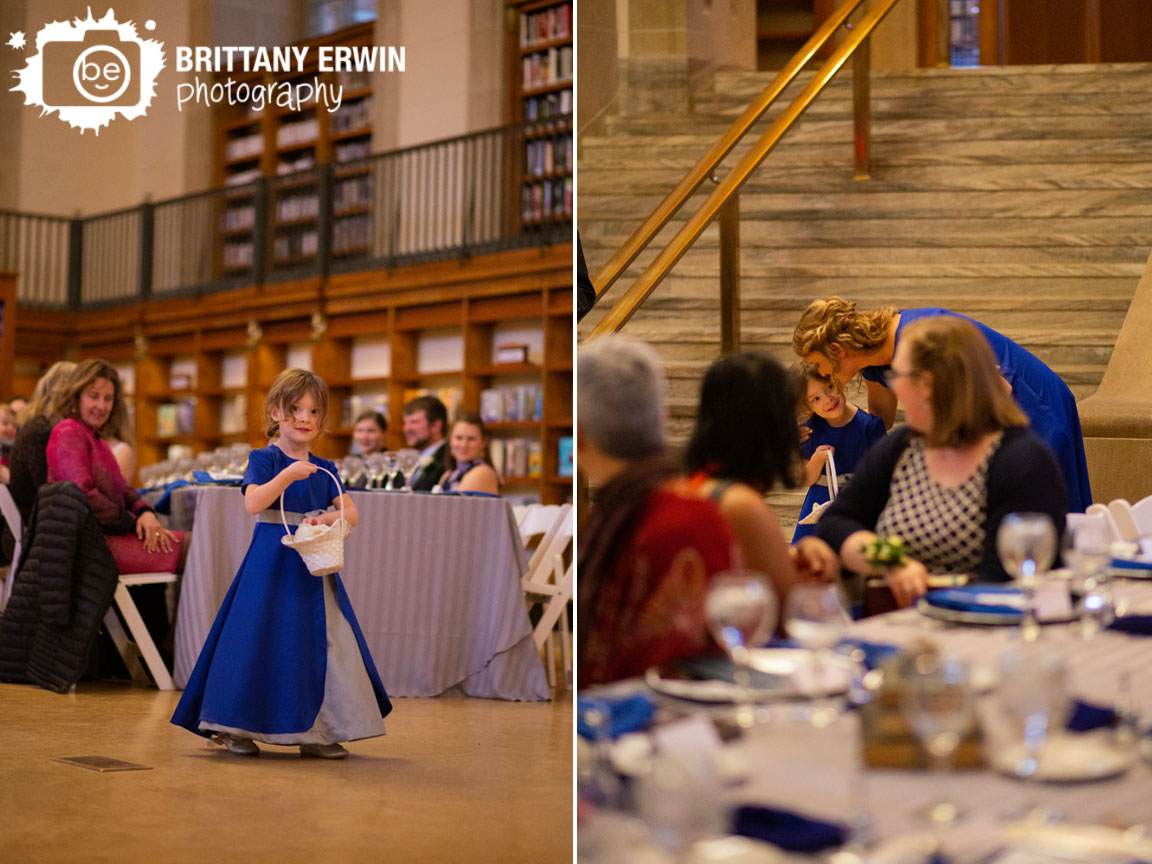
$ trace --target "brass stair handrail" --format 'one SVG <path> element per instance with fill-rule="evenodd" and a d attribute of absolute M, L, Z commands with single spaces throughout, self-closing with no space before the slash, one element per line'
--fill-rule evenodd
<path fill-rule="evenodd" d="M 776 119 L 698 209 L 636 281 L 614 304 L 588 335 L 589 339 L 620 330 L 716 216 L 724 205 L 737 194 L 753 172 L 850 57 L 865 43 L 872 31 L 899 0 L 878 0 L 845 40 L 821 67 L 815 76 Z M 845 4 L 855 10 L 863 0 Z M 608 265 L 597 274 L 598 279 Z"/>
<path fill-rule="evenodd" d="M 676 213 L 703 182 L 711 176 L 714 170 L 836 31 L 865 0 L 849 0 L 831 14 L 773 80 L 739 116 L 719 140 L 702 156 L 677 185 L 600 269 L 593 279 L 597 300 L 603 295 Z"/>

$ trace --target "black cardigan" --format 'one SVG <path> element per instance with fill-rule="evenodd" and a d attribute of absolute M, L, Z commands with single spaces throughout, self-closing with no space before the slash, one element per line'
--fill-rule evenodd
<path fill-rule="evenodd" d="M 1013 427 L 1005 430 L 1003 440 L 989 463 L 984 548 L 975 576 L 980 581 L 1007 581 L 1011 579 L 1001 566 L 996 551 L 996 532 L 1003 518 L 1011 512 L 1044 512 L 1051 516 L 1059 534 L 1063 532 L 1067 489 L 1055 458 L 1045 443 L 1027 427 Z M 909 427 L 901 426 L 873 445 L 857 466 L 851 481 L 817 523 L 817 536 L 829 543 L 837 554 L 849 535 L 862 530 L 873 531 L 889 497 L 891 481 L 897 462 L 910 443 L 913 433 Z"/>

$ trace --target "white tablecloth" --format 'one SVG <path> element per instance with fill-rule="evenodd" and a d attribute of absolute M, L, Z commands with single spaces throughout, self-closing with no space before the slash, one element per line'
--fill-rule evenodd
<path fill-rule="evenodd" d="M 361 519 L 346 542 L 343 580 L 383 682 L 390 695 L 427 697 L 448 694 L 535 701 L 550 698 L 544 668 L 534 644 L 519 579 L 526 568 L 525 553 L 509 506 L 505 500 L 398 493 L 351 492 Z M 246 513 L 237 487 L 191 487 L 175 491 L 172 501 L 172 527 L 186 527 L 192 514 L 192 538 L 178 603 L 174 678 L 178 688 L 185 685 L 220 605 L 247 550 L 256 518 Z"/>

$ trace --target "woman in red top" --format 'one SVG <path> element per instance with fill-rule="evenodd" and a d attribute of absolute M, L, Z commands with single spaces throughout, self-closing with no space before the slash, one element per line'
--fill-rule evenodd
<path fill-rule="evenodd" d="M 579 573 L 578 681 L 581 687 L 642 675 L 649 666 L 717 650 L 707 628 L 703 604 L 713 575 L 739 562 L 731 532 L 715 506 L 694 493 L 666 453 L 663 428 L 665 380 L 659 358 L 649 346 L 624 336 L 607 336 L 584 345 L 579 354 L 577 449 L 580 468 L 597 489 L 594 505 L 580 534 Z"/>
<path fill-rule="evenodd" d="M 53 413 L 63 418 L 53 429 L 47 447 L 48 482 L 69 481 L 76 483 L 87 497 L 122 573 L 161 572 L 180 572 L 185 547 L 183 532 L 168 531 L 160 523 L 153 509 L 125 480 L 116 459 L 101 433 L 107 427 L 120 428 L 125 411 L 118 372 L 104 361 L 94 359 L 81 362 L 56 396 Z"/>
<path fill-rule="evenodd" d="M 182 532 L 166 530 L 160 523 L 154 511 L 126 481 L 116 459 L 103 437 L 103 430 L 121 428 L 125 415 L 118 372 L 103 360 L 81 361 L 53 398 L 50 413 L 63 418 L 53 428 L 47 444 L 48 482 L 72 481 L 85 493 L 121 573 L 182 572 L 188 544 Z M 170 653 L 170 634 L 164 584 L 130 587 L 139 612 L 162 654 Z"/>

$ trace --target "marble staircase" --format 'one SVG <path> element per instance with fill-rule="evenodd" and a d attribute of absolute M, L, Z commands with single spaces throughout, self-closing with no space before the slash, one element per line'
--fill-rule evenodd
<path fill-rule="evenodd" d="M 836 293 L 864 305 L 941 305 L 970 315 L 1009 335 L 1050 364 L 1082 399 L 1097 388 L 1152 246 L 1152 63 L 873 73 L 872 82 L 873 167 L 869 181 L 852 180 L 851 76 L 846 71 L 833 82 L 745 186 L 741 194 L 742 343 L 791 363 L 790 337 L 799 313 L 811 299 Z M 580 139 L 578 166 L 578 224 L 591 273 L 596 271 L 770 78 L 767 74 L 719 74 L 686 114 L 610 118 L 603 135 Z M 673 437 L 681 439 L 691 425 L 700 375 L 719 350 L 718 228 L 709 228 L 624 329 L 653 343 L 666 360 L 671 381 Z M 704 198 L 702 189 L 580 325 L 583 337 Z M 744 144 L 724 161 L 721 177 L 746 148 Z M 752 141 L 772 118 L 770 114 L 747 139 Z M 803 79 L 777 103 L 782 108 Z"/>

